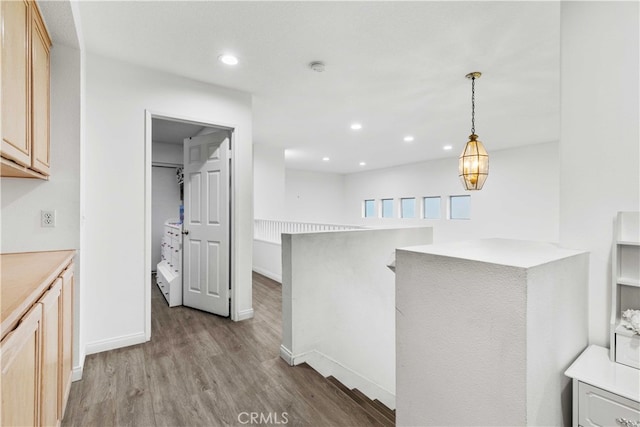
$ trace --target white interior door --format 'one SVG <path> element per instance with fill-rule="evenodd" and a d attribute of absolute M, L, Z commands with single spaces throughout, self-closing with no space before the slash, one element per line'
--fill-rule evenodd
<path fill-rule="evenodd" d="M 184 139 L 184 179 L 183 270 L 183 305 L 224 316 L 229 316 L 230 258 L 230 174 L 229 168 L 230 150 L 229 133 L 225 131 Z"/>

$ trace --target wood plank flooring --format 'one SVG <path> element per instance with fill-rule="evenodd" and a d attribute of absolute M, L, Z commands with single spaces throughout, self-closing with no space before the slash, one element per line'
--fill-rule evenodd
<path fill-rule="evenodd" d="M 387 424 L 378 421 L 331 383 L 307 365 L 289 367 L 279 356 L 282 326 L 280 285 L 262 276 L 253 274 L 253 302 L 255 315 L 253 319 L 236 323 L 226 319 L 184 307 L 169 308 L 154 283 L 152 299 L 152 340 L 143 344 L 87 356 L 82 381 L 73 382 L 63 426 L 201 426 L 264 425 L 367 426 Z"/>

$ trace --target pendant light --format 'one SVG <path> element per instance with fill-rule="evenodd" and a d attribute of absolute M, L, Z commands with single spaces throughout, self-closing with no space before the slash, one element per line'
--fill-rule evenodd
<path fill-rule="evenodd" d="M 489 164 L 489 156 L 482 143 L 477 139 L 478 137 L 475 133 L 475 80 L 481 76 L 481 72 L 473 72 L 466 75 L 466 78 L 471 79 L 472 83 L 472 122 L 471 133 L 464 149 L 459 158 L 459 176 L 466 190 L 481 190 L 488 176 Z"/>

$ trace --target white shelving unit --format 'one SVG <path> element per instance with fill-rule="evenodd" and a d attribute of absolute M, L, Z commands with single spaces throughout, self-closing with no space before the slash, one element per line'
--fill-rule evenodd
<path fill-rule="evenodd" d="M 165 223 L 165 233 L 163 237 L 161 252 L 161 261 L 157 266 L 157 284 L 170 307 L 182 305 L 182 224 L 175 220 L 170 220 Z"/>
<path fill-rule="evenodd" d="M 589 346 L 569 368 L 565 373 L 573 381 L 573 426 L 605 426 L 640 427 L 640 336 L 621 325 L 621 314 L 623 310 L 640 308 L 640 212 L 618 212 L 615 225 L 612 253 L 612 285 L 610 339 L 610 349 L 593 345 Z"/>
<path fill-rule="evenodd" d="M 610 339 L 610 361 L 620 363 L 640 370 L 640 336 L 621 325 L 621 313 L 628 309 L 640 310 L 640 212 L 618 212 L 616 221 L 614 239 L 612 251 L 612 285 Z"/>

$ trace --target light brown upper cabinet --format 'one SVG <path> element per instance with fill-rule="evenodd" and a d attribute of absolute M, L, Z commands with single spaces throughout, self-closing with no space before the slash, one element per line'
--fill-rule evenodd
<path fill-rule="evenodd" d="M 1 89 L 2 118 L 0 122 L 2 137 L 0 155 L 0 176 L 48 179 L 49 174 L 50 154 L 49 130 L 50 126 L 50 51 L 51 41 L 36 2 L 31 0 L 20 0 L 16 1 L 2 1 L 0 17 L 2 30 L 1 51 L 2 64 L 1 71 Z"/>

